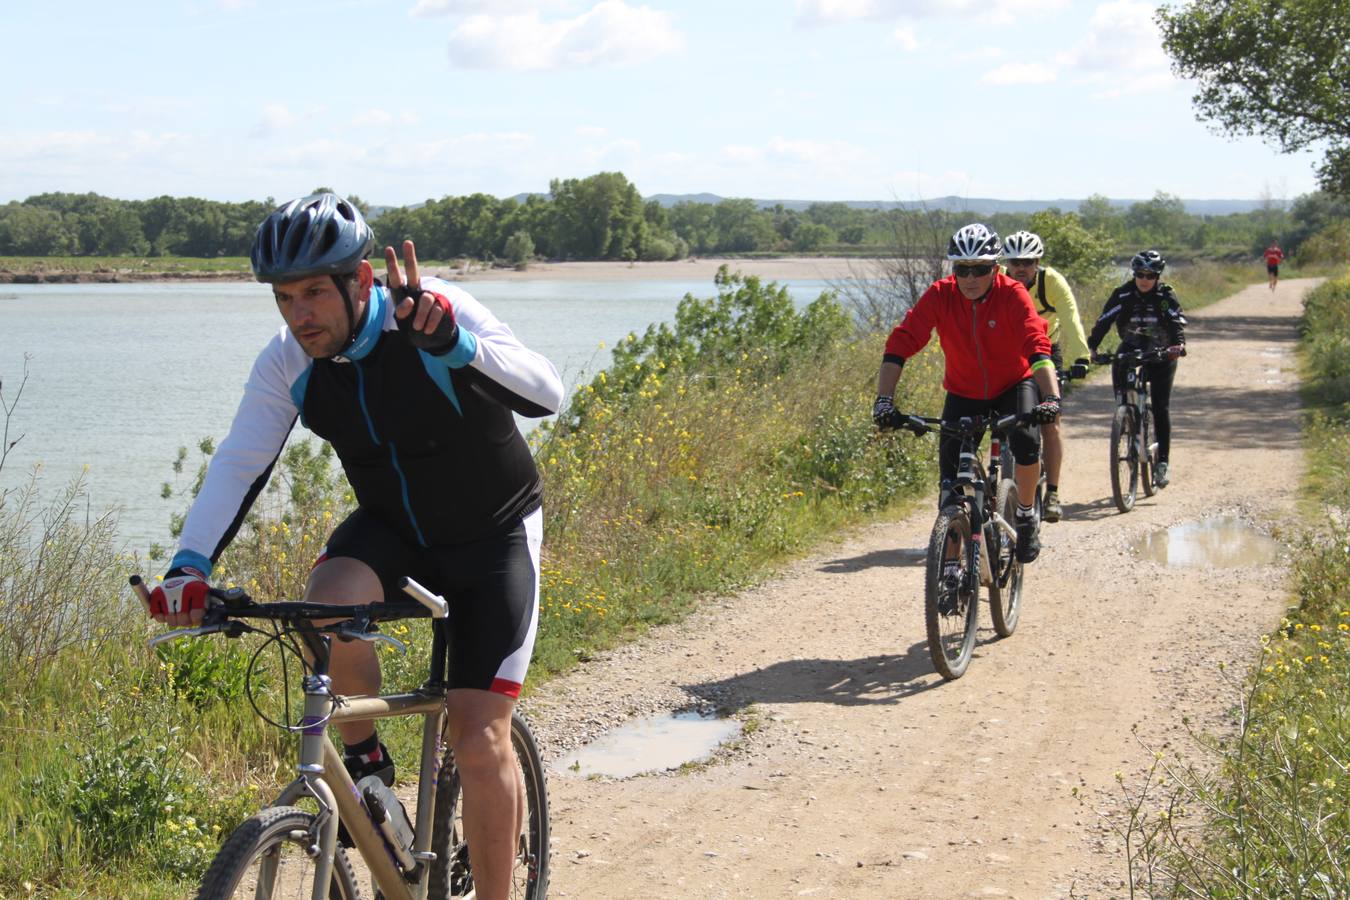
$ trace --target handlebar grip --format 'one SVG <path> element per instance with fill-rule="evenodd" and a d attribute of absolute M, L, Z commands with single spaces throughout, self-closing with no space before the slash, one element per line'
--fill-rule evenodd
<path fill-rule="evenodd" d="M 129 583 L 133 590 L 141 601 L 144 609 L 147 614 L 151 613 L 150 604 L 150 593 L 143 580 L 139 574 L 132 574 L 129 579 Z"/>
<path fill-rule="evenodd" d="M 446 618 L 448 614 L 448 605 L 442 597 L 431 592 L 411 578 L 404 575 L 398 582 L 398 587 L 430 611 L 433 618 Z"/>

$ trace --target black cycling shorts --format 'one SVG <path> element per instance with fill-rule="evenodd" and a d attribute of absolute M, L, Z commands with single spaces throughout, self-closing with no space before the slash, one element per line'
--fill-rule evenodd
<path fill-rule="evenodd" d="M 1268 264 L 1267 266 L 1268 274 L 1274 275 L 1278 276 L 1278 271 L 1279 267 L 1278 264 Z"/>
<path fill-rule="evenodd" d="M 1030 412 L 1039 400 L 1039 394 L 1033 379 L 1029 378 L 1015 384 L 996 398 L 985 400 L 967 398 L 951 393 L 947 393 L 941 418 L 947 421 L 954 421 L 965 416 L 987 417 L 991 408 L 997 410 L 999 415 Z M 1007 432 L 1007 441 L 1017 465 L 1030 465 L 1038 462 L 1040 453 L 1040 429 L 1032 424 L 1022 424 Z M 943 433 L 939 440 L 939 474 L 944 486 L 954 481 L 958 472 L 961 441 L 959 437 Z M 939 506 L 943 505 L 947 491 L 939 491 Z"/>
<path fill-rule="evenodd" d="M 494 535 L 459 544 L 425 547 L 411 545 L 374 515 L 359 508 L 336 528 L 315 565 L 336 557 L 354 558 L 368 565 L 380 579 L 387 602 L 405 602 L 409 599 L 396 584 L 405 575 L 445 598 L 449 606 L 449 687 L 486 690 L 512 697 L 518 697 L 532 654 L 538 623 L 542 511 L 536 508 L 511 527 Z"/>

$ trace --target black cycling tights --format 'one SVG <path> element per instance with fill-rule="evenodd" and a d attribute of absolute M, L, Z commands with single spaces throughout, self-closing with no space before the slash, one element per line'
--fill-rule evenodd
<path fill-rule="evenodd" d="M 1178 362 L 1173 361 L 1152 363 L 1145 366 L 1150 380 L 1150 393 L 1154 419 L 1156 437 L 1158 444 L 1158 462 L 1168 461 L 1169 457 L 1171 428 L 1169 404 Z M 1122 390 L 1124 379 L 1124 370 L 1119 364 L 1113 367 L 1113 388 L 1118 393 Z"/>
<path fill-rule="evenodd" d="M 1029 378 L 1014 385 L 1002 394 L 991 400 L 976 400 L 947 393 L 941 419 L 954 421 L 964 416 L 986 416 L 992 406 L 1002 415 L 1029 412 L 1040 399 L 1035 383 Z M 1025 424 L 1010 430 L 1007 440 L 1018 465 L 1030 465 L 1038 462 L 1040 450 L 1040 431 L 1035 425 Z M 940 476 L 945 486 L 954 480 L 959 469 L 960 437 L 943 433 L 939 442 L 939 462 Z M 946 491 L 940 491 L 939 504 L 945 500 Z"/>

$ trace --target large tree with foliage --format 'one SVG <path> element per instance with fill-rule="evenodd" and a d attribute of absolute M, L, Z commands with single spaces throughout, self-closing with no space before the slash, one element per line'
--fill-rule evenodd
<path fill-rule="evenodd" d="M 1277 143 L 1287 153 L 1325 142 L 1326 156 L 1317 173 L 1325 189 L 1350 196 L 1350 37 L 1350 0 L 1195 0 L 1179 7 L 1161 7 L 1156 15 L 1177 74 L 1197 80 L 1200 88 L 1193 98 L 1201 116 L 1228 134 L 1260 134 Z"/>

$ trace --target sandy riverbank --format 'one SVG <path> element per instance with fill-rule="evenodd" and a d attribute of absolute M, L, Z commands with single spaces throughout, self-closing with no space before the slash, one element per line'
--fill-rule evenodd
<path fill-rule="evenodd" d="M 522 281 L 545 280 L 588 281 L 711 281 L 720 266 L 727 265 L 732 270 L 772 280 L 830 280 L 850 277 L 856 271 L 862 271 L 869 263 L 865 260 L 846 258 L 809 258 L 793 257 L 765 259 L 699 258 L 665 262 L 533 262 L 524 271 L 499 268 L 475 268 L 468 270 L 431 266 L 424 269 L 426 273 L 457 281 Z"/>

